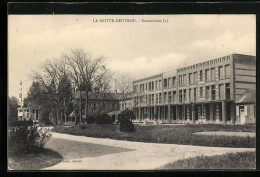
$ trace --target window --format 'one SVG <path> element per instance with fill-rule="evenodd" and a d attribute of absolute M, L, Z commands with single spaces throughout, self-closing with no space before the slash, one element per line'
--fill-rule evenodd
<path fill-rule="evenodd" d="M 179 103 L 182 103 L 182 90 L 180 90 L 179 93 Z"/>
<path fill-rule="evenodd" d="M 186 89 L 182 90 L 184 91 L 183 95 L 184 97 L 183 100 L 185 104 L 186 98 Z"/>
<path fill-rule="evenodd" d="M 209 86 L 206 86 L 206 95 L 205 96 L 208 101 L 209 97 L 210 93 L 209 94 L 210 89 Z"/>
<path fill-rule="evenodd" d="M 204 88 L 200 87 L 200 97 L 203 97 L 203 89 Z"/>
<path fill-rule="evenodd" d="M 216 80 L 216 73 L 215 68 L 211 68 L 211 80 L 214 81 Z"/>
<path fill-rule="evenodd" d="M 158 102 L 158 93 L 156 93 L 156 98 L 155 101 L 157 105 Z"/>
<path fill-rule="evenodd" d="M 157 91 L 158 87 L 158 81 L 156 81 L 155 88 Z"/>
<path fill-rule="evenodd" d="M 146 88 L 145 90 L 147 91 L 147 82 L 146 85 L 145 89 Z"/>
<path fill-rule="evenodd" d="M 164 88 L 167 88 L 167 79 L 164 79 Z"/>
<path fill-rule="evenodd" d="M 193 75 L 192 73 L 189 73 L 189 84 L 192 85 L 194 80 Z"/>
<path fill-rule="evenodd" d="M 203 81 L 203 71 L 201 69 L 200 74 L 200 81 Z"/>
<path fill-rule="evenodd" d="M 205 80 L 206 82 L 210 81 L 209 69 L 206 69 L 205 72 Z"/>
<path fill-rule="evenodd" d="M 152 82 L 152 88 L 150 89 L 154 90 L 154 82 Z"/>
<path fill-rule="evenodd" d="M 198 82 L 198 76 L 197 72 L 194 72 L 194 84 L 197 84 Z"/>
<path fill-rule="evenodd" d="M 161 89 L 161 80 L 159 80 L 159 89 Z"/>
<path fill-rule="evenodd" d="M 168 102 L 167 101 L 166 98 L 167 100 L 167 92 L 164 92 L 164 103 Z"/>
<path fill-rule="evenodd" d="M 171 103 L 172 99 L 171 101 L 171 92 L 168 92 L 168 103 Z"/>
<path fill-rule="evenodd" d="M 152 94 L 152 106 L 154 103 L 154 94 Z"/>
<path fill-rule="evenodd" d="M 167 87 L 170 88 L 171 84 L 170 85 L 171 81 L 171 78 L 168 78 L 168 83 Z"/>
<path fill-rule="evenodd" d="M 230 99 L 230 84 L 228 82 L 226 85 L 226 99 Z"/>
<path fill-rule="evenodd" d="M 176 77 L 173 77 L 172 80 L 172 87 L 176 87 Z"/>
<path fill-rule="evenodd" d="M 215 85 L 212 85 L 211 88 L 211 100 L 215 100 Z"/>
<path fill-rule="evenodd" d="M 196 102 L 196 88 L 194 88 L 194 102 Z"/>
<path fill-rule="evenodd" d="M 161 93 L 159 93 L 159 105 L 161 102 Z"/>
<path fill-rule="evenodd" d="M 176 91 L 173 91 L 173 98 L 172 102 L 175 103 L 176 101 Z"/>
<path fill-rule="evenodd" d="M 223 66 L 219 66 L 219 79 L 223 79 L 224 77 L 224 73 Z"/>
<path fill-rule="evenodd" d="M 187 79 L 186 74 L 184 74 L 183 77 L 183 85 L 187 85 L 187 81 L 186 83 Z"/>
<path fill-rule="evenodd" d="M 225 66 L 225 77 L 228 78 L 230 77 L 230 65 L 228 64 L 226 65 Z"/>
<path fill-rule="evenodd" d="M 179 86 L 182 86 L 182 75 L 179 75 Z"/>
<path fill-rule="evenodd" d="M 191 98 L 192 96 L 192 92 L 190 87 L 189 92 L 189 102 L 193 101 L 192 100 Z"/>
<path fill-rule="evenodd" d="M 151 86 L 151 82 L 149 82 L 149 91 L 150 91 L 152 87 Z"/>
<path fill-rule="evenodd" d="M 220 84 L 219 87 L 219 98 L 220 100 L 224 100 L 224 84 Z"/>

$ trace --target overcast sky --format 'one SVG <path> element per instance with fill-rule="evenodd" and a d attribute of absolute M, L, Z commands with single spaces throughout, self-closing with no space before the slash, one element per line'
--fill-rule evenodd
<path fill-rule="evenodd" d="M 70 49 L 81 48 L 95 56 L 104 55 L 107 59 L 107 66 L 114 72 L 128 72 L 136 79 L 163 72 L 173 70 L 177 68 L 231 54 L 236 53 L 256 55 L 256 20 L 254 15 L 166 15 L 116 16 L 76 15 L 8 15 L 8 68 L 9 96 L 19 97 L 19 80 L 23 79 L 23 93 L 25 97 L 32 82 L 28 76 L 33 68 L 34 70 L 39 64 L 47 59 L 57 58 L 64 53 L 69 53 Z M 109 22 L 98 22 L 94 23 L 92 19 L 136 19 L 136 22 L 131 23 Z M 168 23 L 150 22 L 141 22 L 144 19 L 168 20 Z"/>

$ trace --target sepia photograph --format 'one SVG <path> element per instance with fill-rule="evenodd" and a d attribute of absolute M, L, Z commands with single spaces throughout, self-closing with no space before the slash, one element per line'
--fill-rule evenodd
<path fill-rule="evenodd" d="M 256 14 L 206 14 L 128 15 L 54 14 L 45 15 L 8 14 L 8 96 L 7 129 L 7 157 L 8 171 L 25 170 L 53 171 L 58 170 L 190 170 L 256 170 Z"/>

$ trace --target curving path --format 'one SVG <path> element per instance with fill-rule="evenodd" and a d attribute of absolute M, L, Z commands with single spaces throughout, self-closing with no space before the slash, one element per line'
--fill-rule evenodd
<path fill-rule="evenodd" d="M 184 145 L 168 144 L 150 143 L 134 142 L 108 139 L 79 136 L 57 133 L 53 133 L 53 137 L 46 145 L 46 147 L 58 152 L 64 157 L 63 161 L 56 165 L 43 169 L 44 170 L 152 170 L 171 162 L 179 160 L 184 158 L 193 157 L 201 155 L 208 156 L 225 154 L 231 152 L 241 152 L 250 151 L 254 152 L 256 148 L 232 148 L 210 147 Z"/>

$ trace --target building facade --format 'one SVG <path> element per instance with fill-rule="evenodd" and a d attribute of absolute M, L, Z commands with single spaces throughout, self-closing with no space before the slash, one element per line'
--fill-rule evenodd
<path fill-rule="evenodd" d="M 179 122 L 208 123 L 239 124 L 240 120 L 236 116 L 236 102 L 242 95 L 246 91 L 256 89 L 256 60 L 255 56 L 236 54 L 229 55 L 185 67 L 172 71 L 163 73 L 133 81 L 134 92 L 133 99 L 133 109 L 136 115 L 136 120 L 140 121 L 144 119 L 157 120 L 168 123 Z"/>
<path fill-rule="evenodd" d="M 132 92 L 127 94 L 123 97 L 122 94 L 119 98 L 120 111 L 122 111 L 127 109 L 129 110 L 133 110 L 134 105 L 133 102 L 133 94 Z"/>
<path fill-rule="evenodd" d="M 18 110 L 18 121 L 25 120 L 33 120 L 33 122 L 37 122 L 35 123 L 39 122 L 40 119 L 41 121 L 41 109 L 37 107 L 34 107 L 30 106 L 28 107 L 24 107 L 16 109 Z"/>
<path fill-rule="evenodd" d="M 88 96 L 88 105 L 85 104 L 86 97 L 86 93 L 85 91 L 81 91 L 82 103 L 82 117 L 85 118 L 86 118 L 85 113 L 86 108 L 87 110 L 87 114 L 88 116 L 92 116 L 98 114 L 105 114 L 114 111 L 119 110 L 119 100 L 120 94 L 114 93 L 98 93 L 90 92 Z M 74 114 L 75 112 L 78 117 L 79 115 L 80 109 L 80 91 L 77 91 L 75 95 L 74 104 Z"/>
<path fill-rule="evenodd" d="M 243 93 L 243 94 L 236 102 L 236 116 L 239 123 L 240 121 L 240 124 L 255 124 L 256 122 L 256 90 L 248 90 Z"/>

